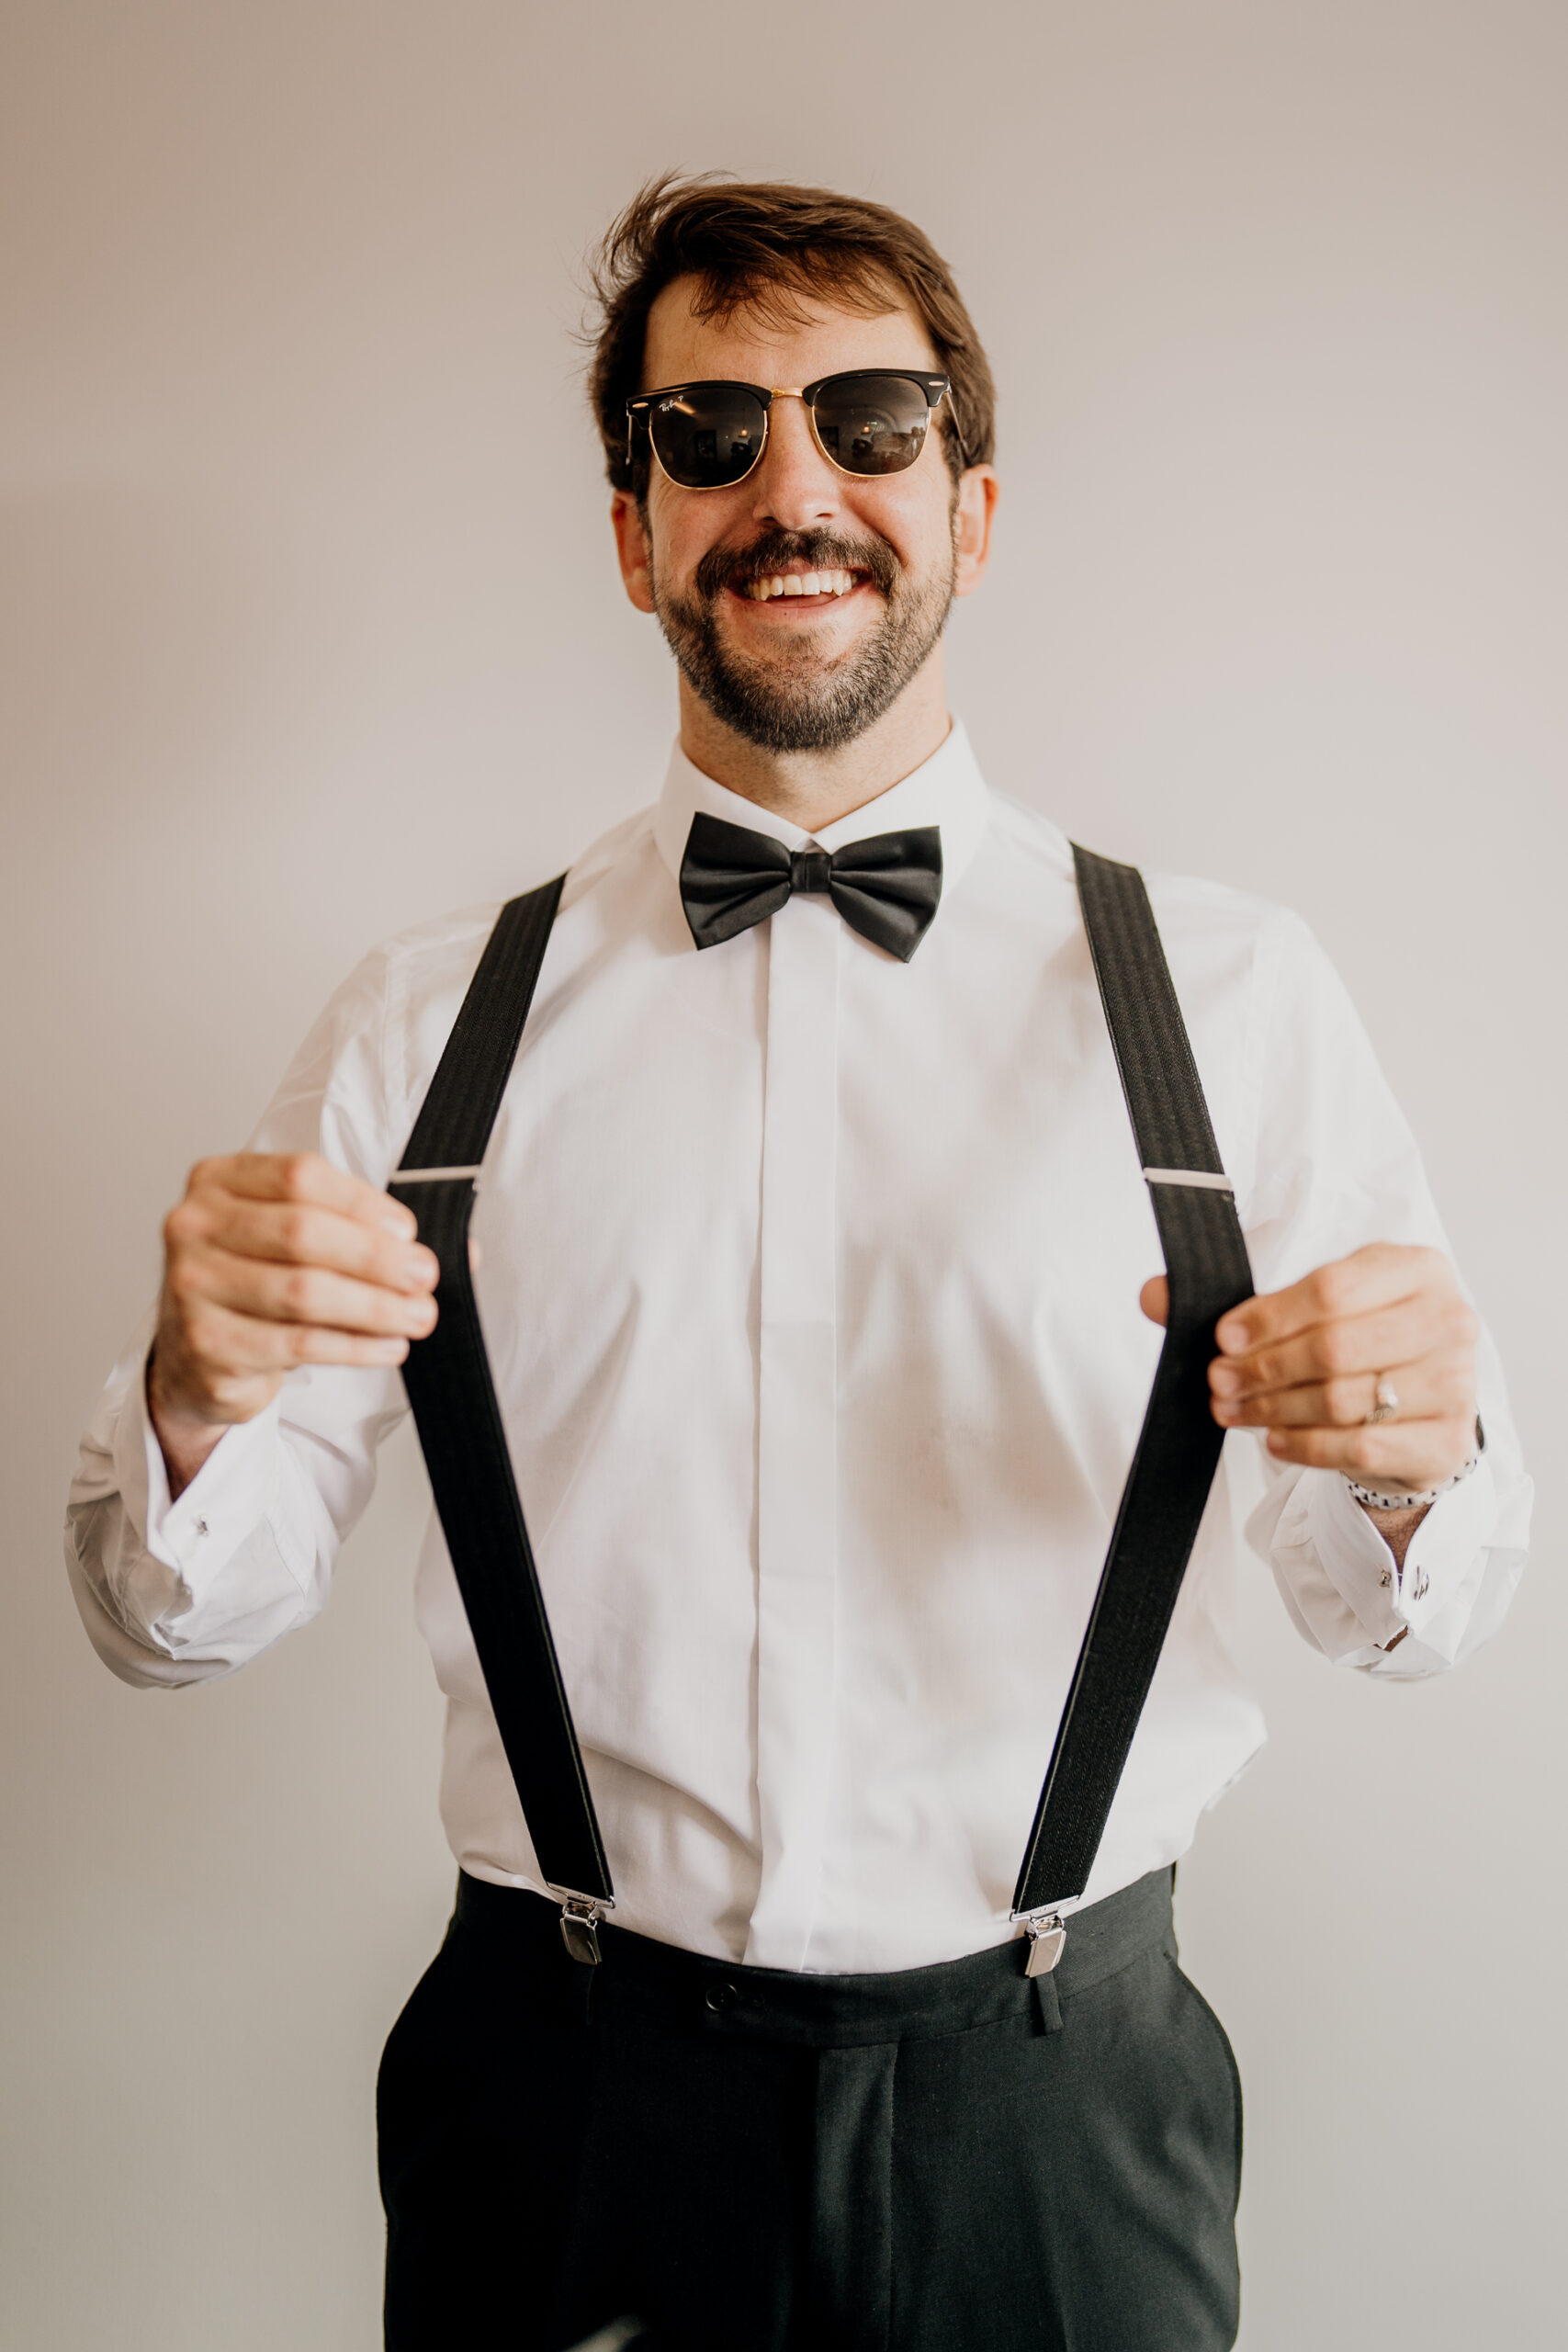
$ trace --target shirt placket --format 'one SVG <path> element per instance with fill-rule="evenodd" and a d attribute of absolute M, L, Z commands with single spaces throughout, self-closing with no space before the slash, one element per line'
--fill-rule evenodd
<path fill-rule="evenodd" d="M 836 1178 L 838 1105 L 838 996 L 843 923 L 827 899 L 799 895 L 771 920 L 761 1167 L 758 1469 L 758 1776 L 761 1871 L 745 1959 L 750 1964 L 797 1970 L 807 1966 L 822 1875 L 833 1742 L 837 1565 L 836 1332 Z"/>

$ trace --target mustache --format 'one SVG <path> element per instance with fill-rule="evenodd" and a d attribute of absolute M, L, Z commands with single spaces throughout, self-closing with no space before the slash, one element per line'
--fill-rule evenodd
<path fill-rule="evenodd" d="M 813 571 L 842 569 L 863 574 L 886 597 L 891 594 L 901 568 L 888 543 L 878 538 L 858 539 L 823 530 L 796 533 L 773 528 L 742 549 L 717 548 L 708 550 L 697 563 L 694 582 L 704 602 L 712 602 L 726 587 L 741 594 L 757 582 L 794 567 Z"/>

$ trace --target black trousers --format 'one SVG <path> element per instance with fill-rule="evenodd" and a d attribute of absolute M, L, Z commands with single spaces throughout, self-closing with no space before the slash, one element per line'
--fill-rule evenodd
<path fill-rule="evenodd" d="M 552 1904 L 463 1877 L 448 1938 L 395 2026 L 383 2058 L 378 2099 L 382 2186 L 389 2223 L 386 2322 L 389 2352 L 451 2352 L 480 2346 L 558 2352 L 624 2314 L 639 2317 L 665 2352 L 1224 2352 L 1237 2331 L 1238 2284 L 1234 2230 L 1241 2148 L 1240 2084 L 1223 2028 L 1177 1965 L 1168 1871 L 1077 1916 L 1055 1976 L 1028 1980 L 1020 1941 L 933 1968 L 882 1975 L 805 1977 L 710 1962 L 607 1927 L 596 1971 L 567 1959 Z"/>

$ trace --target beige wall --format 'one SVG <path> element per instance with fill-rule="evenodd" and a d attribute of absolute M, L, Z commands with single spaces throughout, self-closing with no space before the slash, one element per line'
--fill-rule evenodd
<path fill-rule="evenodd" d="M 193 1155 L 239 1140 L 320 1000 L 370 940 L 417 917 L 536 879 L 654 789 L 672 718 L 668 663 L 617 591 L 571 336 L 582 248 L 642 175 L 671 163 L 831 180 L 914 210 L 956 266 L 998 369 L 1007 501 L 994 579 L 953 628 L 954 693 L 993 779 L 1107 851 L 1212 874 L 1294 903 L 1337 955 L 1423 1139 L 1467 1270 L 1502 1340 L 1540 1477 L 1540 1565 L 1502 1641 L 1452 1682 L 1393 1690 L 1335 1678 L 1296 1642 L 1260 1569 L 1249 1576 L 1246 1638 L 1275 1739 L 1181 1872 L 1186 1952 L 1234 2030 L 1251 2098 L 1244 2238 L 1249 2352 L 1561 2344 L 1562 2109 L 1563 1529 L 1562 938 L 1568 17 L 1558 0 L 908 0 L 898 8 L 611 0 L 547 9 L 518 0 L 7 0 L 0 78 L 6 202 L 5 953 L 6 1351 L 4 1680 L 6 2141 L 0 2343 L 28 2352 L 367 2352 L 378 2339 L 370 2094 L 378 2041 L 439 1932 L 452 1876 L 434 1815 L 439 1711 L 409 1610 L 421 1473 L 401 1444 L 323 1622 L 233 1681 L 170 1698 L 120 1689 L 90 1655 L 67 1596 L 56 1529 L 77 1427 L 154 1278 L 156 1224 Z"/>

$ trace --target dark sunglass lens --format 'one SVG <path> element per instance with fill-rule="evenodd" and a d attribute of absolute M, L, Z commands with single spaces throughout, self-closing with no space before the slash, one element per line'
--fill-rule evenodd
<path fill-rule="evenodd" d="M 656 399 L 649 414 L 650 435 L 656 453 L 666 473 L 678 484 L 695 489 L 726 486 L 743 479 L 761 451 L 766 428 L 766 411 L 761 401 L 741 387 L 722 386 L 688 388 Z"/>
<path fill-rule="evenodd" d="M 905 469 L 920 455 L 931 414 L 925 391 L 917 384 L 897 377 L 863 377 L 829 379 L 818 393 L 813 411 L 818 438 L 830 458 L 845 470 L 858 475 L 879 475 Z"/>

